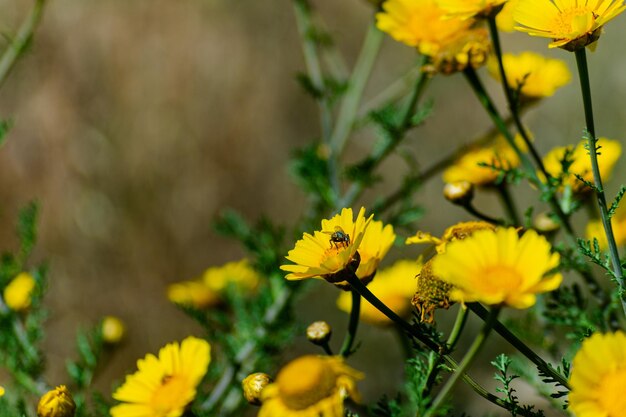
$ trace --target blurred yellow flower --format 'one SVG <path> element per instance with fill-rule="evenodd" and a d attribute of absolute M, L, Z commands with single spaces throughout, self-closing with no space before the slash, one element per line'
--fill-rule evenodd
<path fill-rule="evenodd" d="M 587 181 L 593 183 L 593 176 L 591 162 L 588 152 L 585 148 L 587 141 L 583 140 L 576 146 L 557 147 L 548 152 L 543 158 L 543 162 L 547 172 L 553 177 L 558 178 L 562 173 L 562 161 L 567 150 L 572 151 L 569 158 L 573 161 L 568 170 L 569 174 L 564 179 L 564 183 L 570 185 L 575 192 L 581 192 L 589 191 L 591 190 L 573 174 L 579 175 Z M 621 154 L 622 145 L 618 141 L 605 138 L 598 138 L 597 145 L 601 147 L 598 154 L 598 161 L 600 173 L 603 180 L 608 180 L 612 173 L 614 167 Z"/>
<path fill-rule="evenodd" d="M 616 332 L 604 334 L 596 333 L 584 340 L 580 349 L 574 356 L 570 384 L 572 389 L 569 395 L 569 409 L 577 417 L 622 417 L 626 408 L 626 396 L 623 391 L 626 386 L 626 334 L 620 330 Z"/>
<path fill-rule="evenodd" d="M 351 208 L 344 208 L 341 212 L 330 219 L 321 220 L 321 231 L 315 231 L 313 235 L 304 232 L 303 239 L 297 241 L 294 249 L 290 250 L 286 259 L 295 263 L 280 266 L 282 270 L 289 272 L 285 278 L 289 280 L 298 280 L 308 278 L 322 278 L 334 283 L 344 281 L 340 273 L 349 266 L 356 268 L 355 264 L 360 262 L 360 255 L 357 251 L 360 247 L 367 229 L 371 222 L 373 215 L 365 219 L 365 209 L 361 208 L 355 220 Z"/>
<path fill-rule="evenodd" d="M 488 229 L 491 230 L 495 230 L 496 226 L 490 223 L 483 221 L 470 221 L 466 222 L 460 222 L 447 228 L 440 239 L 427 232 L 419 231 L 413 236 L 407 238 L 405 243 L 408 245 L 411 244 L 434 244 L 437 253 L 444 253 L 447 245 L 451 242 L 467 238 L 469 236 L 476 231 Z"/>
<path fill-rule="evenodd" d="M 448 75 L 463 71 L 468 68 L 476 69 L 484 65 L 487 61 L 491 48 L 489 37 L 487 30 L 481 27 L 474 27 L 458 33 L 458 35 L 452 38 L 438 49 L 429 53 L 422 52 L 431 57 L 431 62 L 423 68 L 424 71 L 433 74 L 439 73 L 444 75 Z"/>
<path fill-rule="evenodd" d="M 375 278 L 369 286 L 369 288 L 381 301 L 401 317 L 405 317 L 409 315 L 411 307 L 411 298 L 415 292 L 416 284 L 416 275 L 420 272 L 421 264 L 415 261 L 401 260 L 395 263 L 390 267 L 382 269 L 377 273 Z M 394 324 L 391 320 L 368 302 L 362 302 L 360 312 L 360 318 L 364 321 L 371 324 L 384 326 Z M 337 300 L 337 305 L 339 309 L 348 313 L 351 311 L 351 294 L 348 292 L 342 292 Z"/>
<path fill-rule="evenodd" d="M 562 280 L 561 274 L 553 271 L 559 265 L 560 255 L 551 252 L 551 245 L 544 237 L 539 235 L 533 230 L 526 231 L 520 239 L 516 228 L 501 228 L 494 230 L 480 230 L 473 233 L 469 237 L 447 244 L 445 252 L 436 256 L 433 262 L 433 273 L 442 280 L 454 286 L 450 293 L 450 300 L 461 302 L 480 302 L 492 305 L 502 304 L 516 308 L 527 308 L 535 304 L 537 293 L 552 291 L 558 287 Z"/>
<path fill-rule="evenodd" d="M 1 386 L 0 387 L 0 397 L 4 396 L 5 392 L 5 388 Z"/>
<path fill-rule="evenodd" d="M 65 385 L 61 385 L 44 394 L 40 399 L 37 408 L 37 413 L 38 417 L 74 417 L 76 406 L 71 394 Z"/>
<path fill-rule="evenodd" d="M 505 2 L 504 6 L 501 11 L 497 14 L 496 19 L 497 28 L 502 31 L 509 32 L 513 32 L 514 30 L 515 22 L 513 17 L 513 13 L 518 4 L 520 0 L 509 0 Z"/>
<path fill-rule="evenodd" d="M 561 60 L 547 58 L 539 54 L 527 51 L 523 52 L 518 55 L 508 54 L 503 54 L 503 63 L 509 87 L 515 91 L 519 91 L 521 100 L 529 100 L 552 96 L 558 88 L 568 83 L 571 78 L 571 74 L 565 62 Z M 488 69 L 491 76 L 500 81 L 500 76 L 497 59 L 494 57 L 488 61 Z"/>
<path fill-rule="evenodd" d="M 618 246 L 623 246 L 626 242 L 626 209 L 624 201 L 618 208 L 615 213 L 611 218 L 611 223 L 615 240 Z M 600 247 L 603 250 L 608 249 L 608 244 L 604 228 L 600 219 L 591 219 L 586 226 L 586 238 L 592 241 L 595 237 L 597 239 Z"/>
<path fill-rule="evenodd" d="M 550 48 L 559 47 L 571 51 L 581 48 L 594 42 L 598 39 L 601 33 L 602 26 L 622 12 L 626 7 L 621 0 L 605 0 L 601 1 L 581 0 L 560 0 L 556 2 L 549 0 L 520 0 L 514 12 L 514 19 L 519 25 L 515 29 L 527 33 L 532 36 L 551 38 Z"/>
<path fill-rule="evenodd" d="M 464 19 L 468 19 L 473 17 L 480 18 L 486 18 L 498 13 L 501 9 L 506 0 L 437 0 L 440 7 L 445 10 L 448 16 L 459 17 Z"/>
<path fill-rule="evenodd" d="M 15 311 L 22 311 L 28 309 L 31 304 L 32 294 L 35 288 L 36 283 L 35 280 L 31 274 L 26 272 L 22 272 L 15 277 L 5 288 L 3 294 L 5 302 L 9 308 Z"/>
<path fill-rule="evenodd" d="M 520 160 L 513 148 L 510 146 L 502 136 L 498 136 L 491 145 L 481 147 L 477 147 L 470 149 L 466 152 L 449 167 L 443 172 L 443 180 L 447 183 L 466 181 L 478 186 L 495 185 L 500 173 L 492 167 L 504 169 L 511 169 L 519 166 Z M 521 138 L 518 134 L 515 141 L 522 142 Z M 478 164 L 486 164 L 490 166 L 482 166 Z"/>
<path fill-rule="evenodd" d="M 114 392 L 113 398 L 124 403 L 112 407 L 110 411 L 112 417 L 178 417 L 182 415 L 185 408 L 196 396 L 196 388 L 206 373 L 210 360 L 210 344 L 204 340 L 193 337 L 186 337 L 181 344 L 177 342 L 171 343 L 160 349 L 158 357 L 152 354 L 148 354 L 137 362 L 138 371 L 126 377 L 125 383 Z"/>
<path fill-rule="evenodd" d="M 358 250 L 361 260 L 358 268 L 356 274 L 362 281 L 367 282 L 371 280 L 376 272 L 380 262 L 386 255 L 395 241 L 396 236 L 391 225 L 384 225 L 382 221 L 376 221 L 372 220 L 365 232 Z"/>
<path fill-rule="evenodd" d="M 113 316 L 106 316 L 102 319 L 101 326 L 101 331 L 104 342 L 111 344 L 116 344 L 120 342 L 123 338 L 125 334 L 126 330 L 124 323 L 117 317 Z"/>
<path fill-rule="evenodd" d="M 167 289 L 167 297 L 173 303 L 183 306 L 192 307 L 198 309 L 213 307 L 219 304 L 223 301 L 222 294 L 231 286 L 242 293 L 247 294 L 255 290 L 258 286 L 261 278 L 258 272 L 252 267 L 247 259 L 238 261 L 230 262 L 218 267 L 212 267 L 207 269 L 199 279 L 179 282 L 169 285 Z"/>
<path fill-rule="evenodd" d="M 345 365 L 341 357 L 317 356 L 310 356 L 298 357 L 280 370 L 275 382 L 264 388 L 262 392 L 262 405 L 257 417 L 344 417 L 344 399 L 349 398 L 358 401 L 359 397 L 356 387 L 356 381 L 364 377 L 361 373 Z"/>
<path fill-rule="evenodd" d="M 383 12 L 376 14 L 377 26 L 381 31 L 389 34 L 395 40 L 417 48 L 422 54 L 429 55 L 437 53 L 443 45 L 447 44 L 461 32 L 468 30 L 472 22 L 466 22 L 459 19 L 444 19 L 445 12 L 438 6 L 435 0 L 387 0 L 383 5 Z"/>

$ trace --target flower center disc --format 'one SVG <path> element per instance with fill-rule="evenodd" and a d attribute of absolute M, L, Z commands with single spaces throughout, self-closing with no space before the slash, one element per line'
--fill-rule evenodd
<path fill-rule="evenodd" d="M 602 405 L 602 409 L 608 411 L 608 417 L 620 417 L 624 415 L 624 410 L 626 410 L 626 395 L 624 395 L 624 387 L 626 387 L 626 370 L 625 368 L 619 369 L 607 375 L 600 384 L 598 392 L 601 393 L 598 400 Z"/>
<path fill-rule="evenodd" d="M 513 290 L 519 287 L 522 281 L 522 277 L 518 271 L 508 266 L 500 265 L 489 267 L 485 272 L 485 283 L 490 286 L 490 284 L 497 283 L 496 288 L 502 289 Z"/>
<path fill-rule="evenodd" d="M 307 408 L 315 404 L 321 400 L 332 395 L 335 385 L 336 375 L 332 368 L 323 359 L 313 356 L 305 356 L 294 361 L 287 365 L 279 374 L 276 381 L 279 387 L 280 397 L 285 405 L 291 409 L 300 410 Z"/>
<path fill-rule="evenodd" d="M 554 28 L 553 33 L 558 34 L 557 39 L 564 38 L 568 38 L 573 36 L 578 37 L 582 36 L 586 33 L 591 31 L 595 20 L 594 14 L 586 8 L 572 8 L 561 11 L 553 22 Z"/>

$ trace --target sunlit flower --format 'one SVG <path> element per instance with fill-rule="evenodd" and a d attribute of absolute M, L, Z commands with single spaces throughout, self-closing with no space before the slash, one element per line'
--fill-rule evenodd
<path fill-rule="evenodd" d="M 558 88 L 568 83 L 571 78 L 571 74 L 565 62 L 561 60 L 548 58 L 536 53 L 527 51 L 518 55 L 508 54 L 503 54 L 503 63 L 509 87 L 515 91 L 519 91 L 521 101 L 527 101 L 552 96 Z M 497 59 L 491 58 L 488 64 L 489 73 L 498 80 L 500 80 L 500 76 Z"/>
<path fill-rule="evenodd" d="M 411 305 L 410 301 L 415 291 L 416 280 L 414 279 L 421 269 L 421 264 L 415 261 L 403 260 L 397 262 L 390 267 L 382 269 L 377 273 L 376 278 L 368 287 L 380 300 L 397 314 L 402 317 L 406 317 L 410 312 Z M 391 320 L 368 302 L 364 300 L 361 304 L 360 317 L 363 321 L 376 325 L 388 325 L 393 324 Z M 348 313 L 351 311 L 351 294 L 347 292 L 342 292 L 337 301 L 338 308 Z"/>
<path fill-rule="evenodd" d="M 498 13 L 501 9 L 506 0 L 437 0 L 440 7 L 446 11 L 447 15 L 466 19 L 474 17 L 479 18 L 484 18 L 492 16 Z"/>
<path fill-rule="evenodd" d="M 626 207 L 624 204 L 620 204 L 614 215 L 611 218 L 611 223 L 615 241 L 618 246 L 623 246 L 626 242 Z M 590 240 L 597 239 L 600 247 L 603 251 L 608 248 L 607 240 L 604 228 L 601 219 L 591 219 L 586 226 L 586 237 Z"/>
<path fill-rule="evenodd" d="M 519 25 L 514 28 L 533 36 L 551 38 L 550 48 L 559 47 L 572 51 L 583 47 L 596 41 L 601 34 L 602 26 L 624 10 L 623 0 L 603 0 L 599 1 L 587 0 L 560 0 L 556 2 L 549 0 L 520 0 L 514 12 L 514 19 Z"/>
<path fill-rule="evenodd" d="M 124 384 L 115 391 L 112 398 L 124 402 L 110 409 L 111 417 L 178 417 L 182 415 L 185 408 L 196 396 L 196 388 L 206 373 L 210 360 L 210 344 L 204 340 L 193 337 L 186 337 L 181 344 L 177 342 L 171 343 L 160 349 L 158 357 L 152 354 L 148 354 L 137 362 L 138 371 L 126 377 Z"/>
<path fill-rule="evenodd" d="M 573 412 L 576 417 L 622 417 L 626 408 L 626 396 L 623 391 L 626 386 L 626 334 L 620 330 L 616 332 L 604 334 L 596 333 L 584 340 L 580 349 L 574 356 L 570 384 L 572 389 L 569 395 L 569 410 Z"/>
<path fill-rule="evenodd" d="M 497 28 L 502 31 L 509 32 L 513 32 L 514 30 L 515 22 L 513 17 L 513 13 L 518 4 L 520 0 L 509 0 L 505 2 L 504 6 L 501 11 L 497 14 L 496 18 Z"/>
<path fill-rule="evenodd" d="M 451 302 L 449 296 L 453 286 L 441 280 L 433 274 L 432 264 L 435 257 L 425 263 L 417 277 L 417 288 L 412 298 L 411 303 L 415 306 L 420 317 L 421 322 L 434 323 L 434 311 L 441 308 L 446 309 L 450 308 Z"/>
<path fill-rule="evenodd" d="M 383 11 L 376 15 L 378 28 L 398 41 L 417 48 L 421 53 L 429 56 L 436 53 L 452 39 L 457 37 L 459 33 L 469 29 L 471 22 L 467 22 L 460 19 L 444 19 L 445 12 L 438 6 L 435 0 L 387 0 L 383 5 Z"/>
<path fill-rule="evenodd" d="M 35 280 L 32 275 L 26 272 L 22 272 L 15 277 L 5 288 L 3 294 L 5 302 L 9 308 L 15 311 L 22 311 L 27 309 L 30 307 L 32 299 L 32 295 L 36 285 Z"/>
<path fill-rule="evenodd" d="M 298 280 L 308 278 L 322 278 L 332 282 L 342 282 L 345 278 L 339 274 L 348 267 L 356 269 L 360 261 L 360 255 L 357 251 L 360 247 L 367 229 L 372 219 L 373 215 L 365 219 L 365 208 L 361 208 L 355 220 L 351 208 L 344 208 L 341 212 L 330 219 L 324 219 L 321 223 L 321 230 L 315 231 L 313 235 L 304 232 L 303 239 L 297 241 L 294 249 L 290 250 L 286 258 L 295 264 L 281 265 L 281 269 L 289 272 L 285 278 L 291 280 Z"/>
<path fill-rule="evenodd" d="M 545 155 L 543 162 L 547 172 L 552 176 L 557 178 L 563 175 L 563 166 L 562 162 L 567 152 L 571 152 L 568 158 L 572 162 L 568 169 L 569 174 L 564 176 L 564 183 L 572 187 L 575 192 L 582 192 L 590 190 L 588 186 L 577 178 L 577 175 L 589 182 L 593 183 L 593 176 L 591 163 L 589 154 L 585 147 L 587 140 L 583 140 L 576 146 L 556 147 Z M 601 176 L 603 180 L 608 180 L 617 161 L 621 154 L 621 145 L 618 141 L 605 138 L 599 138 L 596 145 L 601 147 L 598 152 L 598 163 Z"/>
<path fill-rule="evenodd" d="M 492 185 L 496 183 L 501 173 L 498 169 L 507 170 L 519 166 L 520 160 L 513 148 L 510 146 L 502 136 L 498 136 L 491 145 L 480 147 L 475 147 L 468 150 L 449 167 L 443 172 L 443 180 L 447 183 L 466 181 L 478 186 Z M 520 142 L 523 140 L 518 136 L 515 141 Z"/>
<path fill-rule="evenodd" d="M 101 326 L 101 331 L 104 343 L 115 344 L 120 342 L 123 338 L 125 334 L 126 330 L 124 323 L 117 317 L 113 316 L 106 316 L 102 319 Z"/>
<path fill-rule="evenodd" d="M 359 397 L 356 388 L 356 381 L 364 377 L 361 373 L 345 365 L 341 357 L 317 356 L 304 356 L 294 360 L 281 369 L 274 383 L 267 386 L 262 393 L 262 405 L 257 417 L 344 417 L 344 401 L 347 397 L 358 401 Z"/>
<path fill-rule="evenodd" d="M 437 253 L 444 253 L 447 245 L 451 242 L 458 240 L 464 239 L 473 233 L 479 230 L 495 230 L 496 226 L 490 223 L 483 221 L 470 221 L 466 222 L 460 222 L 447 228 L 440 239 L 427 232 L 419 231 L 413 236 L 407 238 L 405 243 L 408 245 L 413 244 L 434 244 Z"/>
<path fill-rule="evenodd" d="M 76 406 L 71 394 L 65 385 L 61 385 L 44 394 L 40 399 L 37 408 L 37 413 L 38 417 L 74 417 Z"/>
<path fill-rule="evenodd" d="M 516 308 L 528 308 L 536 302 L 536 294 L 554 290 L 559 286 L 562 280 L 561 274 L 554 271 L 559 264 L 559 254 L 551 252 L 551 245 L 544 237 L 539 235 L 533 230 L 529 230 L 520 238 L 515 228 L 500 228 L 495 230 L 479 230 L 462 240 L 458 240 L 447 245 L 445 253 L 438 254 L 433 261 L 433 274 L 454 286 L 450 293 L 450 300 L 462 302 L 482 302 L 490 305 L 501 304 Z"/>

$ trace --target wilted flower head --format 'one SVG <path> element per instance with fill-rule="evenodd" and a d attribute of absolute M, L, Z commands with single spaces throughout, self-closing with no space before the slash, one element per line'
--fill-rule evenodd
<path fill-rule="evenodd" d="M 76 406 L 71 394 L 65 385 L 61 385 L 44 394 L 39 401 L 37 408 L 37 413 L 38 417 L 74 417 Z"/>
<path fill-rule="evenodd" d="M 452 303 L 450 302 L 449 294 L 453 286 L 445 282 L 438 278 L 433 274 L 432 265 L 434 257 L 424 265 L 417 277 L 417 288 L 411 302 L 416 308 L 422 322 L 430 323 L 434 323 L 434 311 L 439 308 L 448 309 Z"/>
<path fill-rule="evenodd" d="M 623 392 L 626 382 L 626 334 L 620 330 L 616 332 L 604 334 L 596 333 L 584 340 L 580 349 L 576 354 L 573 359 L 570 383 L 572 389 L 569 395 L 569 408 L 576 417 L 622 417 L 626 408 L 626 397 Z"/>
<path fill-rule="evenodd" d="M 622 0 L 560 0 L 556 2 L 549 0 L 520 0 L 513 14 L 514 19 L 519 25 L 514 28 L 533 36 L 551 38 L 550 48 L 559 47 L 571 51 L 584 47 L 596 41 L 601 35 L 602 26 L 622 12 L 625 7 Z"/>
<path fill-rule="evenodd" d="M 395 262 L 391 267 L 382 269 L 377 273 L 376 278 L 368 287 L 380 300 L 397 314 L 402 317 L 406 317 L 410 312 L 411 298 L 415 291 L 415 277 L 419 272 L 422 264 L 415 261 L 405 260 Z M 361 305 L 360 314 L 360 318 L 366 322 L 375 325 L 384 326 L 394 324 L 391 320 L 368 302 L 364 300 Z M 342 292 L 337 301 L 338 308 L 348 313 L 351 311 L 351 295 L 347 292 Z"/>
<path fill-rule="evenodd" d="M 450 300 L 461 302 L 480 302 L 492 305 L 502 304 L 516 308 L 527 308 L 535 304 L 537 293 L 552 291 L 560 285 L 563 277 L 554 270 L 559 266 L 559 253 L 552 253 L 550 244 L 544 237 L 539 235 L 533 230 L 526 231 L 520 239 L 516 228 L 501 228 L 494 230 L 479 230 L 462 240 L 458 240 L 447 245 L 445 253 L 438 254 L 433 260 L 433 275 L 454 286 L 450 293 Z"/>
<path fill-rule="evenodd" d="M 3 295 L 5 302 L 9 308 L 15 311 L 23 311 L 29 308 L 31 304 L 33 291 L 34 291 L 36 284 L 35 280 L 31 274 L 26 272 L 21 272 L 5 287 Z"/>
<path fill-rule="evenodd" d="M 355 220 L 351 208 L 344 208 L 341 212 L 330 219 L 324 219 L 321 223 L 321 230 L 315 231 L 313 235 L 304 232 L 303 239 L 297 241 L 294 249 L 290 250 L 286 258 L 295 263 L 280 266 L 282 270 L 290 272 L 285 278 L 291 280 L 298 280 L 308 278 L 322 278 L 334 283 L 342 283 L 345 279 L 342 273 L 347 268 L 357 270 L 361 260 L 358 251 L 364 239 L 366 231 L 370 225 L 373 215 L 365 219 L 365 208 L 361 208 Z M 381 226 L 379 237 L 388 236 Z M 359 278 L 372 278 L 367 276 Z"/>
<path fill-rule="evenodd" d="M 574 192 L 582 193 L 590 190 L 588 186 L 577 178 L 578 175 L 588 182 L 593 182 L 593 175 L 591 163 L 586 147 L 587 141 L 583 140 L 576 146 L 557 147 L 548 152 L 543 158 L 543 162 L 547 172 L 553 177 L 557 178 L 563 175 L 563 162 L 567 153 L 569 153 L 568 159 L 571 164 L 568 169 L 568 173 L 564 178 L 564 183 L 572 188 Z M 605 138 L 599 138 L 596 145 L 600 147 L 597 158 L 601 177 L 605 180 L 609 179 L 612 173 L 614 167 L 621 154 L 621 145 L 618 141 Z"/>
<path fill-rule="evenodd" d="M 137 362 L 138 371 L 126 377 L 124 384 L 115 391 L 112 398 L 123 402 L 111 408 L 110 412 L 112 417 L 178 417 L 182 415 L 186 406 L 196 397 L 196 388 L 206 373 L 210 360 L 210 344 L 204 340 L 193 337 L 188 337 L 180 343 L 171 343 L 160 349 L 158 357 L 152 354 L 148 354 Z"/>
<path fill-rule="evenodd" d="M 509 87 L 515 91 L 519 91 L 520 101 L 530 101 L 546 97 L 552 96 L 557 89 L 569 82 L 571 78 L 571 74 L 565 62 L 561 60 L 548 58 L 533 52 L 527 51 L 518 55 L 510 54 L 504 54 L 502 58 Z M 497 60 L 493 57 L 488 64 L 489 73 L 498 80 L 500 80 L 500 75 Z"/>
<path fill-rule="evenodd" d="M 357 401 L 359 397 L 356 387 L 356 381 L 364 377 L 361 373 L 345 365 L 341 357 L 319 356 L 310 355 L 301 357 L 294 360 L 281 369 L 276 378 L 275 382 L 265 387 L 262 393 L 262 404 L 258 417 L 316 417 L 320 416 L 329 417 L 344 417 L 344 401 L 347 397 Z"/>

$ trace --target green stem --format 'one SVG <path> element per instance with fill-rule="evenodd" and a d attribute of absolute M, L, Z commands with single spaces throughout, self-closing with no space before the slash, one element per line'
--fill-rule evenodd
<path fill-rule="evenodd" d="M 329 345 L 328 342 L 324 342 L 324 343 L 320 345 L 326 354 L 330 356 L 333 356 L 333 354 L 332 350 Z"/>
<path fill-rule="evenodd" d="M 352 300 L 351 310 L 349 319 L 348 328 L 340 353 L 340 356 L 347 357 L 354 353 L 352 349 L 358 328 L 360 316 L 361 295 L 357 291 L 351 290 Z"/>
<path fill-rule="evenodd" d="M 379 52 L 383 37 L 383 32 L 379 31 L 373 21 L 369 26 L 362 48 L 349 81 L 348 90 L 343 98 L 339 111 L 336 124 L 330 139 L 331 154 L 338 158 L 342 152 L 355 122 L 358 109 L 361 98 L 366 85 Z"/>
<path fill-rule="evenodd" d="M 498 225 L 503 225 L 506 223 L 504 220 L 492 217 L 479 211 L 472 203 L 473 202 L 469 202 L 462 206 L 466 211 L 479 219 Z"/>
<path fill-rule="evenodd" d="M 486 341 L 488 336 L 492 329 L 496 321 L 501 308 L 499 307 L 494 307 L 490 312 L 488 317 L 485 321 L 480 333 L 476 337 L 469 349 L 463 358 L 459 366 L 448 380 L 441 390 L 438 394 L 430 408 L 424 413 L 423 417 L 430 417 L 434 416 L 458 381 L 467 371 Z"/>
<path fill-rule="evenodd" d="M 493 326 L 495 331 L 527 358 L 536 365 L 538 369 L 549 375 L 561 385 L 569 390 L 570 388 L 569 384 L 566 378 L 555 370 L 553 367 L 546 362 L 522 341 L 518 338 L 505 326 L 501 322 L 496 321 Z M 477 303 L 470 303 L 467 307 L 471 310 L 483 320 L 485 321 L 488 319 L 489 315 L 488 311 L 481 305 Z"/>
<path fill-rule="evenodd" d="M 32 38 L 35 31 L 41 20 L 46 0 L 36 0 L 34 5 L 31 11 L 22 24 L 14 38 L 0 58 L 0 86 L 2 86 L 6 80 L 8 75 L 21 55 L 25 50 Z"/>
<path fill-rule="evenodd" d="M 506 212 L 508 218 L 512 225 L 517 226 L 521 226 L 522 224 L 519 214 L 513 200 L 512 196 L 510 192 L 508 183 L 504 182 L 498 184 L 497 189 L 499 195 Z"/>
<path fill-rule="evenodd" d="M 613 273 L 621 289 L 621 294 L 620 298 L 623 308 L 626 314 L 626 283 L 621 265 L 620 258 L 611 223 L 608 213 L 606 200 L 597 158 L 597 141 L 594 123 L 593 110 L 589 77 L 585 48 L 577 48 L 575 53 L 580 82 L 583 101 L 586 124 L 588 147 L 591 162 L 596 196 L 598 205 L 600 209 L 600 213 L 609 248 L 609 252 L 613 269 Z"/>
<path fill-rule="evenodd" d="M 449 351 L 453 351 L 464 328 L 468 318 L 469 314 L 469 309 L 460 306 L 452 329 L 450 333 L 446 342 L 447 350 Z"/>

